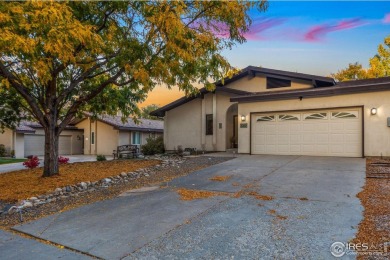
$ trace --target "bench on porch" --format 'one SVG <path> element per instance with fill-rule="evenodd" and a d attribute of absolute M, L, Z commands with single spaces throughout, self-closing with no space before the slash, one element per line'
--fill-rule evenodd
<path fill-rule="evenodd" d="M 117 147 L 117 150 L 113 150 L 113 155 L 114 159 L 118 159 L 124 157 L 124 156 L 129 157 L 130 154 L 132 159 L 133 158 L 136 157 L 139 153 L 139 146 L 137 145 L 122 145 Z"/>

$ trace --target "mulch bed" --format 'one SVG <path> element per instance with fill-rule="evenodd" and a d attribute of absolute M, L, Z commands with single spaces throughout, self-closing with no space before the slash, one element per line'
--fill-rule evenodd
<path fill-rule="evenodd" d="M 26 209 L 23 214 L 24 222 L 26 222 L 44 217 L 53 214 L 82 206 L 83 205 L 93 203 L 98 201 L 110 199 L 115 197 L 126 191 L 143 187 L 161 184 L 170 181 L 175 178 L 187 175 L 192 172 L 232 159 L 233 158 L 211 157 L 196 157 L 185 160 L 179 167 L 171 166 L 154 173 L 150 173 L 148 177 L 142 177 L 127 183 L 122 183 L 113 185 L 105 189 L 99 189 L 91 192 L 87 192 L 79 196 L 68 198 Z M 20 223 L 18 214 L 0 215 L 0 229 L 4 229 L 8 230 L 11 227 Z M 120 171 L 112 175 L 118 175 L 121 171 Z M 2 203 L 0 200 L 0 206 Z"/>
<path fill-rule="evenodd" d="M 42 177 L 42 168 L 29 169 L 0 174 L 0 201 L 13 202 L 35 196 L 43 195 L 54 190 L 59 187 L 76 184 L 80 182 L 91 181 L 91 182 L 100 180 L 104 178 L 120 174 L 122 172 L 127 172 L 134 171 L 138 169 L 153 166 L 159 164 L 159 160 L 117 160 L 113 161 L 89 162 L 72 163 L 60 166 L 60 174 L 52 177 Z"/>
<path fill-rule="evenodd" d="M 390 159 L 388 158 L 367 158 L 366 163 L 366 174 L 367 178 L 389 178 L 390 180 Z"/>
<path fill-rule="evenodd" d="M 384 172 L 379 166 L 372 166 L 372 163 L 390 163 L 390 159 L 367 158 L 366 176 L 367 176 L 364 188 L 357 196 L 361 201 L 361 202 L 364 207 L 364 219 L 359 225 L 358 232 L 355 239 L 352 241 L 355 243 L 367 243 L 375 247 L 379 250 L 383 250 L 385 243 L 390 242 L 390 178 L 374 177 L 372 176 L 378 176 L 378 172 Z M 381 255 L 373 256 L 359 254 L 357 259 L 387 259 L 390 255 L 386 256 Z M 390 245 L 388 245 L 387 249 L 390 253 Z"/>

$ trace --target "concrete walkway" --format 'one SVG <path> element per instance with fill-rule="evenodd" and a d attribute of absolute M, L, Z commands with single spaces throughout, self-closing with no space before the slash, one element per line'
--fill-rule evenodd
<path fill-rule="evenodd" d="M 70 158 L 69 162 L 72 163 L 77 162 L 96 161 L 96 155 L 65 155 L 64 156 Z M 0 165 L 0 173 L 2 173 L 26 169 L 21 161 L 20 163 L 18 163 L 4 164 Z M 42 156 L 37 156 L 40 160 L 40 166 L 42 167 L 43 165 L 43 161 L 44 157 Z M 108 160 L 112 160 L 114 158 L 111 156 L 106 156 L 107 161 Z"/>
<path fill-rule="evenodd" d="M 365 159 L 356 158 L 345 158 L 290 156 L 240 156 L 229 161 L 198 171 L 187 176 L 173 180 L 167 187 L 136 193 L 126 193 L 122 196 L 110 200 L 98 202 L 15 227 L 13 229 L 26 233 L 105 259 L 229 259 L 233 258 L 268 259 L 331 259 L 330 246 L 335 241 L 347 242 L 354 237 L 358 225 L 362 218 L 363 209 L 356 195 L 364 184 Z M 257 192 L 263 195 L 273 196 L 273 200 L 260 200 L 250 196 L 243 196 L 236 198 L 224 196 L 188 201 L 181 200 L 175 190 L 180 187 L 233 193 L 241 190 Z M 229 180 L 222 182 L 210 181 L 212 176 L 232 176 Z M 31 255 L 30 259 L 38 259 Z"/>
<path fill-rule="evenodd" d="M 61 259 L 78 260 L 89 259 L 91 258 L 79 253 L 78 253 L 65 249 L 61 249 L 55 246 L 41 243 L 35 240 L 31 239 L 24 238 L 14 234 L 0 230 L 0 259 L 6 260 L 25 259 L 37 259 L 44 260 Z"/>

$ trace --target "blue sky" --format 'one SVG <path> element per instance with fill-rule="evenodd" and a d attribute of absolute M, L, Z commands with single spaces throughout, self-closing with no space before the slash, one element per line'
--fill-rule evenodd
<path fill-rule="evenodd" d="M 375 54 L 378 44 L 383 42 L 384 38 L 390 34 L 390 2 L 356 1 L 339 2 L 333 1 L 304 1 L 300 2 L 292 1 L 270 1 L 268 11 L 261 13 L 254 10 L 250 13 L 253 20 L 252 33 L 247 34 L 248 42 L 223 52 L 232 65 L 241 68 L 251 65 L 284 70 L 295 71 L 320 75 L 327 75 L 347 66 L 351 62 L 359 62 L 368 67 L 368 59 Z"/>
<path fill-rule="evenodd" d="M 253 20 L 252 29 L 247 35 L 247 42 L 222 53 L 234 67 L 243 68 L 250 65 L 297 72 L 326 76 L 348 66 L 351 62 L 359 62 L 367 68 L 369 59 L 376 54 L 378 45 L 383 42 L 384 38 L 390 34 L 390 2 L 356 1 L 341 2 L 337 1 L 270 1 L 268 10 L 260 14 L 254 10 L 250 13 Z M 162 87 L 158 87 L 148 95 L 148 99 L 141 105 L 155 104 L 164 105 L 177 99 L 184 95 L 175 88 L 171 90 Z"/>

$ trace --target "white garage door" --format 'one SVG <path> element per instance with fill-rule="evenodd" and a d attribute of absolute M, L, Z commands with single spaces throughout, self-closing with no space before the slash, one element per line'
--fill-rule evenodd
<path fill-rule="evenodd" d="M 26 135 L 28 134 L 24 135 L 24 152 L 25 156 L 34 155 L 44 155 L 44 136 L 42 135 Z M 71 136 L 60 136 L 59 141 L 59 155 L 70 155 L 71 153 Z"/>
<path fill-rule="evenodd" d="M 264 114 L 253 114 L 251 120 L 252 124 L 251 153 L 256 154 L 304 155 L 323 156 L 331 156 L 362 157 L 362 117 L 360 108 L 355 109 L 344 109 L 290 112 L 283 112 Z"/>

